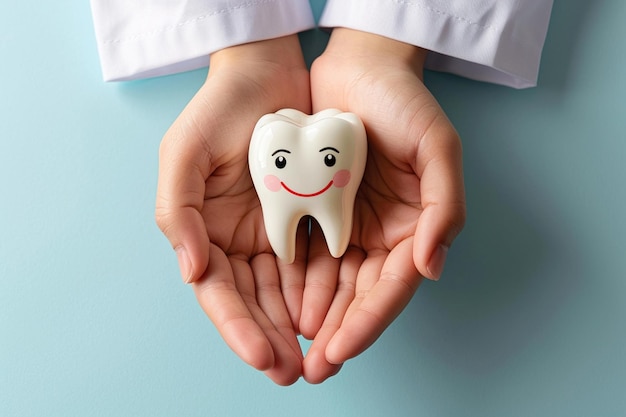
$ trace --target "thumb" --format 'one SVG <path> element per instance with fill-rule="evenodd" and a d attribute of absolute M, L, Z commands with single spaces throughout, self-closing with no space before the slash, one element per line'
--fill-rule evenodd
<path fill-rule="evenodd" d="M 460 232 L 464 226 L 466 215 L 466 208 L 463 175 L 461 143 L 456 132 L 452 129 L 435 130 L 438 137 L 425 136 L 420 144 L 418 153 L 417 174 L 420 178 L 420 191 L 423 208 L 416 227 L 413 249 L 413 255 L 415 266 L 423 276 L 430 279 L 438 280 L 442 274 L 447 252 L 452 242 Z"/>
<path fill-rule="evenodd" d="M 191 207 L 174 207 L 168 208 L 157 205 L 156 216 L 156 220 L 157 224 L 169 241 L 177 256 L 181 275 L 183 281 L 188 284 L 197 281 L 207 268 L 209 260 L 208 252 L 210 243 L 205 224 L 199 212 L 195 209 Z"/>
<path fill-rule="evenodd" d="M 167 238 L 176 253 L 183 281 L 189 283 L 196 281 L 204 272 L 207 268 L 209 260 L 209 247 L 210 243 L 204 220 L 201 213 L 204 201 L 205 185 L 205 172 L 200 161 L 208 159 L 192 145 L 195 141 L 182 139 L 171 132 L 173 128 L 164 138 L 161 144 L 159 158 L 159 172 L 156 203 L 155 217 L 157 225 Z"/>
<path fill-rule="evenodd" d="M 453 241 L 462 229 L 465 215 L 465 209 L 464 205 L 456 204 L 443 204 L 441 205 L 429 205 L 420 216 L 416 230 L 414 239 L 413 252 L 414 263 L 420 274 L 429 279 L 434 280 L 438 280 L 442 274 L 448 251 Z"/>

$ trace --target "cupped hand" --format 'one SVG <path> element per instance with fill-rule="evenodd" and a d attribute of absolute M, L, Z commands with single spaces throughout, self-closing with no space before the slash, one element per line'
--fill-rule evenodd
<path fill-rule="evenodd" d="M 340 260 L 331 258 L 320 243 L 323 238 L 318 228 L 313 228 L 299 328 L 305 337 L 315 338 L 303 363 L 304 376 L 309 382 L 318 383 L 338 372 L 342 363 L 367 349 L 408 304 L 423 278 L 438 279 L 442 272 L 448 248 L 463 226 L 465 219 L 465 198 L 463 181 L 461 144 L 456 131 L 422 81 L 422 68 L 426 52 L 416 47 L 379 36 L 347 29 L 335 29 L 324 53 L 315 61 L 311 70 L 311 92 L 314 113 L 329 107 L 356 113 L 364 121 L 368 136 L 368 161 L 355 206 L 354 228 L 349 249 Z"/>
<path fill-rule="evenodd" d="M 192 284 L 198 301 L 227 343 L 245 362 L 263 371 L 279 385 L 291 384 L 302 375 L 302 354 L 296 337 L 300 314 L 307 246 L 306 226 L 299 231 L 297 262 L 291 265 L 282 264 L 274 255 L 266 237 L 260 205 L 249 175 L 247 164 L 248 145 L 255 124 L 262 115 L 288 107 L 310 113 L 310 96 L 309 75 L 304 62 L 297 36 L 276 39 L 228 48 L 213 54 L 207 80 L 165 135 L 161 144 L 156 212 L 157 223 L 169 240 L 177 255 L 183 280 Z"/>

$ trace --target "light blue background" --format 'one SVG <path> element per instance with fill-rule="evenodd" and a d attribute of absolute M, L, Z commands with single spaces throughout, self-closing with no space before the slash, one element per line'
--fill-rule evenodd
<path fill-rule="evenodd" d="M 426 80 L 463 137 L 469 220 L 451 252 L 445 275 L 439 283 L 425 282 L 408 308 L 369 351 L 346 365 L 338 376 L 317 387 L 301 382 L 287 388 L 277 387 L 230 352 L 201 311 L 190 289 L 181 283 L 174 254 L 153 221 L 158 146 L 163 133 L 203 81 L 205 71 L 125 84 L 104 84 L 101 79 L 88 2 L 0 2 L 0 416 L 568 416 L 626 416 L 626 97 L 626 1 L 556 0 L 537 89 L 519 91 L 429 72 Z M 325 34 L 304 34 L 309 58 L 323 48 Z"/>

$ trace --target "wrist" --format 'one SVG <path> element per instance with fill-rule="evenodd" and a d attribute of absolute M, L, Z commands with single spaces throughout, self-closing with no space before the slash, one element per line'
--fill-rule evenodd
<path fill-rule="evenodd" d="M 370 61 L 374 59 L 382 64 L 397 64 L 409 66 L 417 73 L 421 75 L 428 50 L 403 42 L 379 35 L 352 29 L 344 28 L 334 28 L 325 53 L 331 54 L 357 60 L 361 59 Z"/>
<path fill-rule="evenodd" d="M 259 65 L 272 65 L 287 69 L 297 69 L 306 68 L 298 36 L 295 34 L 282 37 L 248 43 L 234 46 L 222 49 L 211 54 L 210 63 L 210 68 L 218 69 L 225 66 L 238 66 L 245 69 L 247 65 L 254 65 L 249 68 L 258 68 Z"/>

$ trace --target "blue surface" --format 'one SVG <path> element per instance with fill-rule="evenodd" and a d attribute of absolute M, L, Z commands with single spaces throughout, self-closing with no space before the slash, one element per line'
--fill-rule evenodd
<path fill-rule="evenodd" d="M 0 416 L 543 416 L 626 416 L 626 150 L 625 1 L 556 1 L 537 89 L 517 91 L 441 74 L 427 73 L 427 82 L 463 137 L 469 220 L 453 249 L 442 281 L 423 285 L 405 312 L 369 351 L 347 364 L 338 376 L 317 387 L 301 382 L 287 388 L 278 387 L 240 361 L 225 345 L 197 305 L 191 290 L 181 283 L 174 254 L 153 222 L 158 147 L 162 134 L 201 84 L 205 71 L 124 84 L 102 84 L 88 3 L 6 2 L 0 2 L 0 364 Z M 323 48 L 325 34 L 305 34 L 310 58 Z"/>

